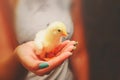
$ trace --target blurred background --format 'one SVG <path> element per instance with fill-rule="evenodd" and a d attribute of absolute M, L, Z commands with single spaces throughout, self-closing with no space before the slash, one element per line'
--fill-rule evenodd
<path fill-rule="evenodd" d="M 120 0 L 82 0 L 83 2 L 83 10 L 85 30 L 87 45 L 89 53 L 90 59 L 90 70 L 91 80 L 120 80 Z"/>

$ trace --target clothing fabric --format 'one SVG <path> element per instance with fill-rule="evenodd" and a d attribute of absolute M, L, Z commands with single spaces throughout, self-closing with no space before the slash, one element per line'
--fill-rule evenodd
<path fill-rule="evenodd" d="M 64 22 L 67 28 L 67 32 L 69 33 L 68 39 L 69 38 L 72 36 L 73 30 L 73 26 L 72 21 L 70 15 L 70 4 L 71 4 L 70 0 L 19 0 L 18 5 L 16 9 L 16 30 L 17 34 L 18 42 L 21 43 L 32 40 L 34 39 L 35 35 L 38 31 L 47 27 L 47 23 L 48 24 L 54 21 L 60 21 Z M 69 8 L 68 6 L 69 4 Z"/>
<path fill-rule="evenodd" d="M 20 44 L 24 43 L 25 42 L 30 41 L 34 39 L 36 33 L 41 30 L 46 28 L 48 24 L 54 21 L 62 21 L 66 26 L 68 34 L 69 34 L 67 38 L 65 39 L 70 39 L 73 33 L 73 25 L 70 14 L 70 10 L 71 0 L 19 0 L 18 3 L 16 10 L 16 29 L 17 39 Z M 62 65 L 55 69 L 50 73 L 46 75 L 42 76 L 38 76 L 31 72 L 30 71 L 26 77 L 26 80 L 72 80 L 72 74 L 69 68 L 68 60 L 66 60 Z"/>

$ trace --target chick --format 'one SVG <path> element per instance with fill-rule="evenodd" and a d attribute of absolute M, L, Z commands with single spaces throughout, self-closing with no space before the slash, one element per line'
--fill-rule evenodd
<path fill-rule="evenodd" d="M 57 22 L 54 22 L 49 25 L 48 26 L 46 29 L 39 31 L 36 35 L 35 40 L 34 38 L 35 47 L 35 51 L 39 56 L 40 54 L 40 58 L 44 60 L 47 60 L 52 57 L 56 55 L 54 55 L 54 50 L 62 41 L 62 37 L 63 37 L 67 36 L 66 25 L 65 27 L 64 23 L 56 21 Z M 48 56 L 51 55 L 53 56 Z M 42 54 L 41 52 L 42 50 Z"/>

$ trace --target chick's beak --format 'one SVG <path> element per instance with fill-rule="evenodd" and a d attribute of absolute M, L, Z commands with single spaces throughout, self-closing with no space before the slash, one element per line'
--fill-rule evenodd
<path fill-rule="evenodd" d="M 66 31 L 63 31 L 63 36 L 67 36 L 68 35 Z"/>

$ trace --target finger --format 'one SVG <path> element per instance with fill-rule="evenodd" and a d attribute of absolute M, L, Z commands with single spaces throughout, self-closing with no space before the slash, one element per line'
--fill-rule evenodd
<path fill-rule="evenodd" d="M 62 52 L 69 52 L 73 51 L 76 47 L 74 46 L 75 42 L 76 41 L 71 41 L 67 44 L 66 44 L 60 52 L 58 52 L 56 56 L 60 55 Z"/>
<path fill-rule="evenodd" d="M 67 40 L 63 42 L 57 47 L 62 48 L 70 42 L 70 40 Z"/>
<path fill-rule="evenodd" d="M 63 53 L 64 52 L 72 52 L 76 47 L 74 45 L 71 45 L 67 46 L 60 52 L 55 56 L 57 56 Z"/>
<path fill-rule="evenodd" d="M 60 55 L 56 57 L 55 57 L 49 61 L 48 60 L 49 67 L 42 69 L 36 70 L 36 72 L 34 72 L 38 75 L 42 75 L 46 73 L 47 73 L 52 70 L 58 66 L 64 61 L 69 58 L 72 54 L 71 52 L 65 52 Z"/>
<path fill-rule="evenodd" d="M 71 41 L 69 40 L 67 40 L 63 42 L 58 45 L 54 50 L 55 53 L 57 53 L 63 48 Z"/>
<path fill-rule="evenodd" d="M 65 51 L 71 51 L 72 49 L 68 47 L 72 47 L 74 50 L 75 46 L 73 45 L 77 42 L 74 41 L 72 41 L 68 43 L 62 50 L 62 52 Z"/>
<path fill-rule="evenodd" d="M 73 54 L 70 52 L 63 52 L 63 53 L 56 57 L 55 57 L 49 61 L 48 62 L 51 67 L 51 68 L 55 66 L 53 65 L 58 65 L 71 56 Z"/>
<path fill-rule="evenodd" d="M 65 47 L 63 51 L 62 49 L 62 52 L 71 52 L 76 49 L 76 47 L 72 45 Z"/>

